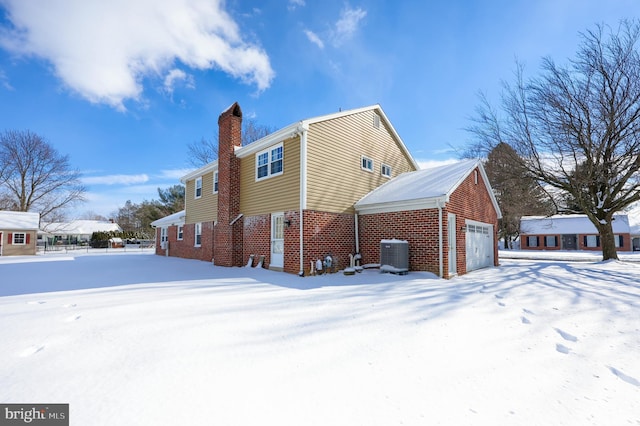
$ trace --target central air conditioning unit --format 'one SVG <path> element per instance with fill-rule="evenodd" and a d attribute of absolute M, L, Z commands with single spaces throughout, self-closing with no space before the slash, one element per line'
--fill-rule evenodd
<path fill-rule="evenodd" d="M 408 241 L 404 240 L 390 239 L 392 240 L 381 240 L 380 245 L 380 267 L 382 272 L 388 272 L 397 273 L 403 275 L 408 273 L 409 269 L 409 245 Z"/>

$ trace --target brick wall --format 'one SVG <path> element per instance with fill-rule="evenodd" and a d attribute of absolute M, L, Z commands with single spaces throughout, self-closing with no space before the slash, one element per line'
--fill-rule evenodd
<path fill-rule="evenodd" d="M 497 214 L 488 191 L 488 188 L 482 177 L 482 174 L 476 169 L 454 190 L 444 210 L 444 235 L 447 236 L 447 213 L 452 213 L 456 214 L 456 226 L 458 231 L 456 233 L 457 255 L 456 260 L 457 270 L 459 275 L 466 273 L 466 242 L 464 232 L 459 231 L 465 224 L 466 219 L 485 223 L 492 224 L 494 233 L 493 237 L 494 241 L 494 266 L 499 265 L 498 250 L 498 238 L 497 234 L 498 230 L 498 221 Z M 445 255 L 444 268 L 446 273 L 448 262 L 447 249 Z"/>
<path fill-rule="evenodd" d="M 195 224 L 186 224 L 183 228 L 183 240 L 177 240 L 177 226 L 172 226 L 168 227 L 167 233 L 169 245 L 169 256 L 176 257 L 195 259 L 211 262 L 213 255 L 214 227 L 213 222 L 202 222 L 201 243 L 200 247 L 195 247 Z M 166 251 L 161 248 L 160 243 L 160 227 L 156 231 L 156 254 L 161 255 L 165 255 Z"/>
<path fill-rule="evenodd" d="M 321 259 L 330 253 L 339 270 L 349 266 L 349 254 L 355 254 L 355 226 L 353 214 L 347 214 L 333 213 L 305 210 L 303 215 L 304 227 L 304 272 L 308 274 L 311 260 Z M 299 269 L 299 256 L 291 257 L 296 260 L 295 269 L 292 264 L 288 271 L 297 273 Z M 297 233 L 296 231 L 295 244 L 297 250 Z M 285 263 L 285 270 L 289 269 Z"/>
<path fill-rule="evenodd" d="M 252 254 L 256 255 L 252 266 L 256 266 L 261 255 L 265 255 L 265 260 L 264 267 L 268 267 L 270 260 L 270 236 L 271 216 L 267 214 L 248 217 L 244 217 L 244 227 L 243 231 L 244 235 L 243 252 L 244 265 Z"/>
<path fill-rule="evenodd" d="M 438 209 L 428 209 L 426 210 L 415 210 L 364 215 L 358 217 L 360 241 L 360 250 L 363 264 L 380 263 L 380 241 L 384 239 L 394 239 L 407 240 L 409 244 L 409 270 L 427 271 L 437 274 L 439 273 L 439 254 Z M 446 221 L 446 214 L 443 220 Z"/>

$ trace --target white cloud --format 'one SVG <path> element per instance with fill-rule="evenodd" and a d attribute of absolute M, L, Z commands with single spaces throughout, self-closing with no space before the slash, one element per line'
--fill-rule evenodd
<path fill-rule="evenodd" d="M 149 176 L 146 174 L 140 174 L 132 175 L 120 174 L 118 175 L 95 176 L 89 177 L 83 177 L 82 180 L 83 183 L 89 185 L 131 185 L 136 184 L 145 183 L 149 181 Z"/>
<path fill-rule="evenodd" d="M 164 88 L 165 92 L 169 94 L 173 94 L 174 88 L 178 82 L 183 82 L 184 86 L 191 89 L 195 88 L 195 84 L 193 76 L 189 75 L 183 71 L 179 69 L 171 69 L 167 74 L 164 80 Z"/>
<path fill-rule="evenodd" d="M 203 70 L 217 69 L 256 87 L 260 91 L 269 87 L 274 76 L 267 54 L 258 46 L 245 42 L 235 21 L 225 12 L 223 0 L 108 0 L 89 0 L 70 2 L 66 0 L 48 0 L 44 2 L 17 0 L 3 0 L 9 18 L 15 28 L 0 34 L 0 45 L 15 53 L 40 57 L 51 62 L 58 77 L 72 90 L 91 102 L 107 104 L 124 111 L 124 100 L 141 100 L 144 78 L 161 76 L 178 61 L 188 67 Z"/>
<path fill-rule="evenodd" d="M 305 0 L 289 0 L 288 5 L 288 9 L 290 10 L 294 10 L 298 7 L 303 7 L 306 5 Z"/>
<path fill-rule="evenodd" d="M 174 179 L 176 180 L 175 184 L 179 184 L 179 179 L 186 175 L 195 170 L 194 168 L 183 168 L 181 169 L 170 169 L 161 171 L 158 177 L 165 179 Z"/>
<path fill-rule="evenodd" d="M 324 49 L 324 43 L 317 34 L 316 35 L 313 31 L 306 29 L 308 30 L 304 30 L 304 32 L 308 39 L 313 43 L 317 45 L 320 49 Z"/>
<path fill-rule="evenodd" d="M 15 90 L 14 89 L 11 85 L 8 78 L 3 70 L 0 69 L 0 86 L 7 90 L 11 91 Z"/>
<path fill-rule="evenodd" d="M 359 28 L 361 21 L 366 17 L 367 12 L 361 8 L 353 9 L 347 5 L 340 13 L 338 20 L 323 34 L 324 39 L 329 40 L 334 47 L 339 47 L 353 37 Z M 319 34 L 308 29 L 304 29 L 304 33 L 311 42 L 317 45 L 320 49 L 324 49 L 325 45 L 323 39 Z"/>
<path fill-rule="evenodd" d="M 345 41 L 351 38 L 358 29 L 360 23 L 367 13 L 366 11 L 360 8 L 353 9 L 347 6 L 340 12 L 340 17 L 336 23 L 335 28 L 332 33 L 332 39 L 333 43 L 336 47 L 341 45 Z"/>

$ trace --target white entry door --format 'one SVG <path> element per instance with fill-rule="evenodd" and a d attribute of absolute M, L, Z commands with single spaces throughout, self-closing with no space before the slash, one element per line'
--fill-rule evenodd
<path fill-rule="evenodd" d="M 271 246 L 270 267 L 281 268 L 284 266 L 284 213 L 273 213 L 271 216 Z"/>
<path fill-rule="evenodd" d="M 457 274 L 457 260 L 456 253 L 457 255 L 456 233 L 456 215 L 449 213 L 448 216 L 448 269 L 450 277 Z"/>

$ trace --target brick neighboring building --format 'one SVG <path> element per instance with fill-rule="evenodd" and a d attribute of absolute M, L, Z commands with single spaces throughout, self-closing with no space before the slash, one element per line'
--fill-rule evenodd
<path fill-rule="evenodd" d="M 580 214 L 556 215 L 547 217 L 535 216 L 526 216 L 521 218 L 520 227 L 521 250 L 577 250 L 602 251 L 599 234 L 596 228 L 586 215 Z M 621 251 L 632 251 L 633 247 L 628 216 L 624 214 L 614 215 L 613 228 L 616 248 Z"/>
<path fill-rule="evenodd" d="M 236 102 L 219 116 L 219 147 L 218 160 L 188 174 L 181 179 L 185 187 L 185 211 L 171 219 L 163 218 L 153 223 L 157 228 L 156 254 L 199 259 L 223 266 L 244 266 L 254 254 L 253 266 L 263 256 L 265 268 L 307 275 L 312 262 L 330 255 L 339 269 L 349 266 L 349 258 L 360 247 L 364 263 L 378 263 L 380 253 L 368 248 L 378 236 L 367 221 L 373 219 L 365 214 L 357 215 L 356 203 L 377 188 L 390 183 L 411 172 L 422 172 L 379 105 L 375 105 L 299 121 L 246 146 L 241 146 L 242 110 Z M 415 238 L 410 238 L 411 269 L 436 272 L 445 277 L 453 275 L 447 271 L 441 271 L 433 265 L 433 246 L 437 248 L 441 229 L 429 211 L 424 218 L 409 208 L 402 218 L 409 228 L 411 219 L 419 220 L 410 232 L 423 235 L 427 242 L 419 246 Z M 459 212 L 461 224 L 467 217 L 487 221 L 496 230 L 498 211 L 491 196 L 476 196 L 475 192 L 490 191 L 484 172 L 479 164 L 481 186 L 474 184 L 467 190 L 450 194 L 448 212 Z M 406 238 L 407 232 L 399 230 L 395 234 L 385 234 L 385 238 Z M 464 234 L 455 238 L 464 246 Z M 461 266 L 455 273 L 463 273 L 466 269 Z M 484 211 L 488 209 L 492 212 L 487 219 Z M 469 204 L 468 200 L 478 198 L 477 202 Z M 491 238 L 497 251 L 494 234 Z M 443 251 L 448 251 L 445 240 Z"/>

